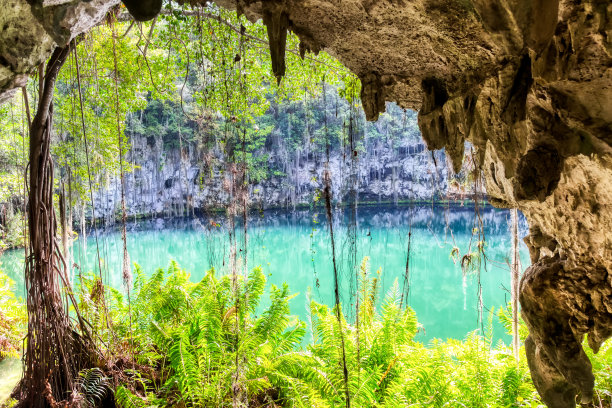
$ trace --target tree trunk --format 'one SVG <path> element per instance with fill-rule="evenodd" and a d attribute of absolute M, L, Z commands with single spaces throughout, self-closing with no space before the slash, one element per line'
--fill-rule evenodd
<path fill-rule="evenodd" d="M 28 217 L 30 255 L 26 260 L 25 277 L 27 293 L 28 331 L 26 346 L 24 377 L 17 391 L 21 406 L 34 407 L 54 406 L 56 402 L 69 398 L 68 392 L 73 389 L 75 377 L 81 367 L 78 363 L 84 361 L 82 352 L 83 348 L 80 337 L 73 332 L 67 312 L 67 306 L 63 301 L 60 289 L 63 282 L 64 267 L 60 266 L 63 260 L 56 238 L 57 225 L 53 203 L 53 164 L 50 153 L 54 84 L 60 69 L 69 54 L 69 47 L 56 49 L 49 60 L 44 77 L 41 81 L 38 109 L 30 130 Z"/>

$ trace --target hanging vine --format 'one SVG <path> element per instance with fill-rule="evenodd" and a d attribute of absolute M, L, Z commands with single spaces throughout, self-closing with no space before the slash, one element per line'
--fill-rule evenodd
<path fill-rule="evenodd" d="M 329 166 L 330 148 L 329 135 L 327 129 L 327 113 L 325 110 L 324 115 L 324 124 L 326 136 L 326 161 L 323 180 L 323 194 L 330 237 L 334 283 L 334 300 L 335 298 L 334 309 L 338 325 L 338 331 L 340 340 L 342 363 L 344 385 L 345 401 L 346 407 L 350 408 L 350 402 L 349 375 L 347 367 L 343 320 L 340 298 L 339 279 L 338 267 L 336 260 L 336 252 L 334 234 L 334 225 L 332 205 L 331 175 Z M 326 84 L 323 80 L 323 91 L 324 105 L 326 106 L 325 102 L 326 94 Z"/>

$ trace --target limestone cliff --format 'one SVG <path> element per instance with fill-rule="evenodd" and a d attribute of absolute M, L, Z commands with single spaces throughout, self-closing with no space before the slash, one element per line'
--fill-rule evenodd
<path fill-rule="evenodd" d="M 216 156 L 216 165 L 203 167 L 201 150 L 194 144 L 185 144 L 181 153 L 180 148 L 164 146 L 161 140 L 132 134 L 128 160 L 136 168 L 125 176 L 126 208 L 128 215 L 183 215 L 188 212 L 224 208 L 232 201 L 224 186 L 224 171 L 226 167 L 222 152 L 205 152 Z M 422 143 L 407 135 L 399 140 L 397 145 L 380 140 L 367 143 L 359 160 L 353 163 L 340 151 L 334 149 L 330 155 L 329 164 L 334 201 L 346 204 L 350 202 L 352 183 L 351 170 L 354 164 L 357 182 L 356 186 L 359 202 L 380 202 L 419 201 L 444 198 L 471 199 L 472 186 L 461 186 L 448 182 L 454 180 L 441 152 L 435 153 L 435 159 Z M 324 187 L 322 182 L 326 159 L 321 155 L 283 151 L 283 147 L 273 141 L 264 153 L 268 158 L 268 166 L 281 171 L 250 186 L 249 200 L 251 209 L 288 208 L 314 204 L 314 198 Z M 121 208 L 120 182 L 119 177 L 111 177 L 104 182 L 102 188 L 94 194 L 96 216 L 105 218 L 112 223 Z"/>

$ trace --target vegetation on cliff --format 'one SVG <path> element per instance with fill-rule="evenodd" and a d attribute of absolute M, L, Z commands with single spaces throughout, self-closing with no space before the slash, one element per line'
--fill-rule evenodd
<path fill-rule="evenodd" d="M 132 138 L 145 136 L 159 152 L 160 167 L 169 149 L 179 150 L 181 158 L 194 149 L 200 168 L 197 185 L 204 189 L 214 172 L 227 174 L 233 166 L 244 167 L 244 181 L 250 185 L 274 176 L 283 177 L 309 157 L 321 164 L 329 153 L 342 155 L 349 162 L 365 154 L 368 143 L 375 154 L 381 144 L 397 150 L 401 138 L 419 139 L 415 112 L 407 112 L 393 105 L 376 123 L 367 123 L 359 103 L 360 81 L 326 53 L 300 58 L 299 43 L 294 35 L 288 37 L 287 74 L 279 84 L 272 73 L 265 26 L 261 23 L 251 24 L 243 17 L 214 6 L 190 10 L 169 3 L 165 12 L 154 22 L 136 26 L 110 18 L 107 22 L 78 38 L 58 77 L 54 100 L 54 115 L 51 151 L 55 166 L 55 192 L 65 208 L 68 226 L 92 215 L 96 205 L 93 193 L 134 170 L 137 159 Z M 23 216 L 26 190 L 23 183 L 29 146 L 28 131 L 34 104 L 38 101 L 37 77 L 8 103 L 0 107 L 0 184 L 0 246 L 9 248 L 23 245 Z M 122 21 L 126 13 L 123 9 L 117 11 L 117 18 Z M 363 160 L 376 160 L 376 155 L 366 154 Z"/>

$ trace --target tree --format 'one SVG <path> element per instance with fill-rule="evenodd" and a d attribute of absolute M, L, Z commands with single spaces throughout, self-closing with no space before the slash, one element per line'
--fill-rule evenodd
<path fill-rule="evenodd" d="M 18 391 L 21 406 L 34 407 L 53 406 L 55 402 L 64 400 L 66 390 L 72 390 L 77 372 L 89 360 L 89 353 L 83 340 L 72 328 L 60 288 L 66 285 L 65 266 L 56 239 L 57 224 L 53 204 L 53 163 L 50 152 L 53 111 L 53 92 L 58 74 L 70 51 L 70 46 L 55 49 L 47 64 L 43 78 L 41 69 L 40 94 L 37 112 L 30 127 L 28 217 L 29 225 L 29 256 L 26 261 L 25 275 L 27 292 L 28 331 L 25 358 L 25 374 Z"/>

